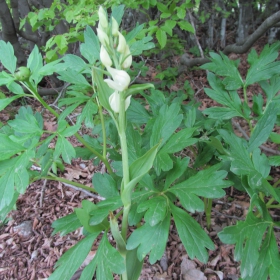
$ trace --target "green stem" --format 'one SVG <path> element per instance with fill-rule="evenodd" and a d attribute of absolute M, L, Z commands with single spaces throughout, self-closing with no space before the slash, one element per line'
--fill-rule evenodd
<path fill-rule="evenodd" d="M 79 188 L 92 192 L 96 193 L 96 192 L 93 188 L 85 186 L 81 184 L 76 182 L 70 181 L 64 178 L 58 177 L 53 174 L 49 172 L 50 176 L 43 176 L 39 178 L 41 179 L 45 179 L 49 180 L 62 182 L 67 184 L 72 185 Z"/>
<path fill-rule="evenodd" d="M 280 204 L 276 205 L 268 205 L 267 208 L 269 209 L 270 208 L 279 209 L 280 208 Z"/>
<path fill-rule="evenodd" d="M 247 92 L 245 84 L 243 87 L 244 98 L 244 102 L 248 105 Z"/>
<path fill-rule="evenodd" d="M 76 133 L 74 134 L 77 139 L 81 143 L 95 155 L 104 163 L 109 173 L 109 174 L 114 176 L 114 173 L 106 157 L 103 157 L 102 155 L 89 145 L 87 143 L 78 133 Z"/>
<path fill-rule="evenodd" d="M 207 228 L 209 229 L 211 225 L 211 215 L 212 203 L 212 199 L 206 198 L 204 198 L 205 216 L 206 215 Z"/>
<path fill-rule="evenodd" d="M 98 105 L 98 109 L 101 123 L 102 129 L 103 146 L 103 157 L 106 158 L 107 150 L 106 148 L 107 142 L 105 126 L 104 116 L 102 111 L 102 107 L 99 103 L 98 99 L 96 98 Z"/>
<path fill-rule="evenodd" d="M 23 84 L 33 95 L 43 106 L 47 109 L 57 118 L 59 117 L 59 114 L 45 102 L 43 98 L 40 96 L 35 88 L 33 88 L 32 84 L 30 82 L 26 82 L 27 86 L 24 84 Z"/>
<path fill-rule="evenodd" d="M 247 105 L 249 108 L 247 94 L 247 89 L 245 84 L 243 87 L 244 99 L 244 101 Z M 251 122 L 249 121 L 251 120 L 246 118 L 246 120 L 250 128 L 251 133 L 253 129 Z"/>
<path fill-rule="evenodd" d="M 122 193 L 125 189 L 129 182 L 129 172 L 128 151 L 127 147 L 126 130 L 126 120 L 125 105 L 125 101 L 124 92 L 120 92 L 120 103 L 119 124 L 119 133 L 121 148 L 122 154 L 123 176 L 123 185 L 121 191 Z M 122 228 L 121 233 L 124 240 L 126 241 L 127 232 L 128 226 L 128 215 L 130 210 L 131 204 L 131 198 L 126 196 L 125 202 L 123 199 L 124 207 L 124 209 L 122 223 Z"/>
<path fill-rule="evenodd" d="M 280 179 L 278 180 L 273 184 L 273 188 L 276 188 L 280 183 Z"/>

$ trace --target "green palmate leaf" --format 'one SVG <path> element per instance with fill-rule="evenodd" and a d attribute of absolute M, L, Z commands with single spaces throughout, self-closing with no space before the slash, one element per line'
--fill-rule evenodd
<path fill-rule="evenodd" d="M 234 118 L 232 117 L 240 116 L 240 113 L 237 112 L 237 110 L 229 108 L 217 107 L 210 107 L 212 108 L 208 108 L 204 110 L 203 109 L 203 113 L 207 115 L 211 118 L 215 119 L 219 119 L 228 120 Z"/>
<path fill-rule="evenodd" d="M 99 233 L 107 227 L 108 227 L 108 221 L 104 221 L 97 225 L 93 226 L 89 225 L 90 215 L 91 212 L 97 210 L 98 208 L 95 204 L 87 200 L 83 200 L 82 203 L 82 208 L 77 208 L 76 207 L 75 212 L 80 222 L 86 231 L 90 233 L 95 233 L 99 232 Z"/>
<path fill-rule="evenodd" d="M 195 175 L 184 181 L 171 187 L 168 191 L 175 194 L 179 198 L 181 203 L 184 208 L 191 212 L 200 211 L 204 211 L 204 203 L 200 200 L 198 196 L 209 198 L 217 198 L 221 197 L 225 195 L 223 188 L 230 186 L 231 182 L 223 180 L 227 176 L 227 172 L 223 170 L 217 171 L 221 168 L 221 164 L 217 164 L 207 169 L 200 171 Z"/>
<path fill-rule="evenodd" d="M 97 69 L 93 68 L 92 70 L 92 74 L 93 80 L 96 84 L 97 86 L 98 97 L 101 105 L 107 110 L 110 112 L 112 111 L 111 107 L 109 103 L 109 98 L 113 91 L 112 89 L 108 87 L 107 83 L 104 82 L 103 78 L 103 74 Z"/>
<path fill-rule="evenodd" d="M 131 123 L 140 124 L 142 125 L 143 124 L 147 123 L 151 117 L 150 116 L 143 106 L 139 104 L 140 103 L 133 99 L 132 98 L 131 103 L 127 111 L 127 118 Z"/>
<path fill-rule="evenodd" d="M 212 89 L 205 89 L 206 94 L 211 98 L 221 104 L 227 107 L 228 107 L 227 110 L 223 109 L 222 111 L 221 109 L 221 114 L 230 114 L 234 116 L 240 116 L 242 117 L 243 115 L 241 107 L 241 101 L 236 91 L 232 91 L 228 92 L 223 89 L 224 87 L 222 84 L 221 80 L 216 77 L 213 73 L 209 72 L 207 76 L 209 82 Z M 219 108 L 215 109 L 215 113 L 217 114 Z M 206 109 L 210 112 L 212 111 L 210 109 Z"/>
<path fill-rule="evenodd" d="M 62 60 L 60 59 L 57 60 L 46 64 L 39 70 L 39 74 L 42 76 L 46 76 L 51 75 L 55 72 L 61 72 L 65 70 L 66 70 L 66 68 L 65 64 L 61 63 L 58 63 Z"/>
<path fill-rule="evenodd" d="M 264 101 L 262 95 L 260 94 L 256 95 L 253 95 L 253 103 L 252 110 L 256 115 L 261 116 L 263 113 L 263 105 Z"/>
<path fill-rule="evenodd" d="M 173 134 L 164 146 L 160 151 L 160 153 L 174 153 L 178 152 L 187 147 L 196 143 L 197 141 L 198 140 L 194 138 L 190 138 L 192 135 L 197 129 L 197 127 L 193 127 L 195 128 L 186 128 L 181 130 L 177 133 Z"/>
<path fill-rule="evenodd" d="M 8 136 L 9 135 L 0 134 L 0 143 L 1 143 L 0 147 L 1 161 L 7 159 L 16 154 L 24 150 L 25 150 L 25 148 L 19 144 L 12 141 Z"/>
<path fill-rule="evenodd" d="M 209 162 L 211 160 L 215 153 L 215 149 L 213 146 L 209 145 L 206 145 L 209 143 L 201 143 L 201 146 L 200 144 L 198 154 L 197 156 L 194 163 L 193 167 L 196 168 L 203 166 Z"/>
<path fill-rule="evenodd" d="M 139 25 L 138 21 L 136 24 L 136 27 L 125 36 L 125 38 L 128 44 L 130 45 L 135 39 L 139 33 L 143 30 L 144 26 L 144 24 Z"/>
<path fill-rule="evenodd" d="M 143 95 L 148 102 L 153 113 L 153 115 L 158 115 L 160 110 L 162 106 L 166 104 L 166 100 L 164 95 L 162 91 L 158 90 L 156 90 L 152 89 L 150 95 L 144 94 Z"/>
<path fill-rule="evenodd" d="M 149 260 L 152 265 L 158 260 L 160 260 L 163 254 L 165 249 L 169 231 L 170 221 L 170 214 L 168 213 L 163 221 L 152 227 L 147 223 L 133 231 L 127 242 L 127 249 L 130 250 L 134 249 L 138 247 L 137 252 L 137 256 L 140 261 L 142 261 L 146 255 L 150 252 Z"/>
<path fill-rule="evenodd" d="M 78 103 L 78 105 L 91 99 L 90 98 L 90 97 L 85 95 L 85 93 L 76 91 L 68 91 L 67 94 L 68 97 L 60 99 L 58 104 L 60 105 L 58 106 L 68 105 L 74 104 L 72 105 L 74 105 Z M 70 110 L 69 114 L 71 112 Z M 61 118 L 60 116 L 59 118 Z"/>
<path fill-rule="evenodd" d="M 95 61 L 99 59 L 100 50 L 100 46 L 99 41 L 96 35 L 92 29 L 91 27 L 87 26 L 85 31 L 84 33 L 84 37 L 85 43 L 82 43 L 80 49 L 81 53 L 88 61 L 91 65 L 93 65 Z"/>
<path fill-rule="evenodd" d="M 169 171 L 166 177 L 164 189 L 166 189 L 171 186 L 172 183 L 177 179 L 183 175 L 186 170 L 187 170 L 190 159 L 189 157 L 186 157 L 182 159 L 180 158 L 176 158 L 175 163 L 175 164 L 172 170 Z"/>
<path fill-rule="evenodd" d="M 100 202 L 96 205 L 98 208 L 90 212 L 90 216 L 91 216 L 89 223 L 92 226 L 100 224 L 109 214 L 109 213 L 114 211 L 121 207 L 123 205 L 121 199 L 119 195 L 118 196 L 112 197 Z"/>
<path fill-rule="evenodd" d="M 98 106 L 92 101 L 94 100 L 89 100 L 84 107 L 82 113 L 79 117 L 78 119 L 80 123 L 81 122 L 84 121 L 84 123 L 88 128 L 92 128 L 94 127 L 94 123 L 93 121 L 94 117 L 93 117 L 98 111 Z"/>
<path fill-rule="evenodd" d="M 249 146 L 248 150 L 249 152 L 260 146 L 262 144 L 268 139 L 276 121 L 277 117 L 277 113 L 279 109 L 276 103 L 270 103 L 268 107 L 266 109 L 264 113 L 255 126 L 250 138 L 249 142 Z"/>
<path fill-rule="evenodd" d="M 95 173 L 92 179 L 92 183 L 94 188 L 102 197 L 107 198 L 113 197 L 118 195 L 119 194 L 115 180 L 108 174 Z"/>
<path fill-rule="evenodd" d="M 272 132 L 269 137 L 272 142 L 278 144 L 280 144 L 280 134 Z"/>
<path fill-rule="evenodd" d="M 150 140 L 150 145 L 153 146 L 160 142 L 161 142 L 161 146 L 168 140 L 181 123 L 183 116 L 180 114 L 179 116 L 180 104 L 176 102 L 172 104 L 168 107 L 167 105 L 163 105 L 160 110 L 153 127 L 152 134 Z"/>
<path fill-rule="evenodd" d="M 220 140 L 216 137 L 210 136 L 209 139 L 210 140 L 207 144 L 213 147 L 222 155 L 227 155 L 227 151 L 225 150 L 223 145 Z"/>
<path fill-rule="evenodd" d="M 133 128 L 133 126 L 129 123 L 128 122 L 127 129 L 127 141 L 129 161 L 130 163 L 135 161 L 135 160 L 141 156 L 141 148 L 142 140 L 139 132 Z"/>
<path fill-rule="evenodd" d="M 236 244 L 235 249 L 234 257 L 236 261 L 241 261 L 241 274 L 242 278 L 251 277 L 257 267 L 256 266 L 258 263 L 260 256 L 260 247 L 263 241 L 263 237 L 268 227 L 272 225 L 272 222 L 261 219 L 263 218 L 258 218 L 250 211 L 247 216 L 245 221 L 237 222 L 237 225 L 224 228 L 223 231 L 218 234 L 222 242 L 229 244 Z"/>
<path fill-rule="evenodd" d="M 256 149 L 252 152 L 252 156 L 251 156 L 254 167 L 256 170 L 257 171 L 261 174 L 262 178 L 266 178 L 269 176 L 270 170 L 271 169 L 269 163 L 268 159 L 265 154 L 261 154 L 261 150 L 260 149 Z"/>
<path fill-rule="evenodd" d="M 35 116 L 34 116 L 30 114 L 26 114 L 25 119 L 19 118 L 17 118 L 11 121 L 8 121 L 9 126 L 11 127 L 17 132 L 25 134 L 30 134 L 35 135 L 33 134 L 42 135 L 43 131 Z"/>
<path fill-rule="evenodd" d="M 91 73 L 89 66 L 83 59 L 78 56 L 72 54 L 68 54 L 63 57 L 64 63 L 64 64 L 66 68 L 75 69 L 75 71 L 79 73 L 83 73 L 84 71 L 88 73 Z M 85 71 L 86 70 L 88 71 Z"/>
<path fill-rule="evenodd" d="M 87 81 L 85 77 L 83 75 L 72 69 L 69 69 L 69 68 L 61 72 L 59 72 L 59 75 L 61 76 L 58 77 L 59 79 L 69 83 L 77 85 L 81 85 L 87 88 L 90 88 L 91 86 Z"/>
<path fill-rule="evenodd" d="M 135 42 L 131 44 L 130 49 L 132 55 L 134 56 L 142 54 L 143 51 L 151 49 L 155 47 L 154 43 L 152 42 L 153 38 L 152 36 L 146 36 L 140 40 L 136 41 Z"/>
<path fill-rule="evenodd" d="M 280 261 L 278 248 L 275 237 L 273 232 L 270 227 L 270 229 L 265 238 L 261 248 L 259 258 L 254 270 L 254 271 L 251 277 L 245 277 L 244 280 L 256 280 L 254 279 L 263 280 L 267 280 L 269 275 L 271 280 L 278 280 L 279 276 L 279 273 Z"/>
<path fill-rule="evenodd" d="M 18 96 L 9 97 L 11 98 L 0 99 L 0 111 L 2 110 L 7 106 L 13 101 L 24 96 L 25 95 L 16 95 Z"/>
<path fill-rule="evenodd" d="M 13 93 L 19 95 L 24 95 L 24 93 L 23 89 L 20 85 L 15 82 L 11 81 L 13 82 L 11 82 L 8 84 L 7 85 L 8 89 Z"/>
<path fill-rule="evenodd" d="M 14 171 L 11 167 L 0 179 L 0 211 L 9 205 L 13 199 L 15 193 L 14 186 L 15 182 L 14 175 Z M 8 164 L 6 161 L 4 162 L 7 164 Z M 12 208 L 8 210 L 10 211 Z M 0 167 L 1 169 L 1 165 Z"/>
<path fill-rule="evenodd" d="M 269 157 L 269 164 L 272 166 L 280 166 L 280 156 L 273 156 Z"/>
<path fill-rule="evenodd" d="M 271 78 L 271 77 L 280 72 L 280 63 L 279 61 L 275 62 L 273 62 L 278 56 L 278 52 L 280 48 L 280 43 L 278 42 L 270 46 L 268 45 L 265 46 L 259 57 L 258 56 L 255 50 L 253 48 L 252 50 L 248 56 L 248 61 L 251 65 L 250 69 L 248 71 L 245 83 L 246 85 L 247 86 L 259 81 L 267 80 Z"/>
<path fill-rule="evenodd" d="M 71 164 L 71 161 L 75 156 L 76 155 L 74 147 L 63 137 L 58 135 L 57 140 L 54 153 L 54 158 L 58 158 L 61 154 L 63 159 L 66 163 Z"/>
<path fill-rule="evenodd" d="M 173 162 L 169 155 L 166 153 L 159 153 L 156 158 L 155 160 L 154 167 L 157 174 L 159 175 L 161 170 L 165 171 L 169 171 L 173 166 Z"/>
<path fill-rule="evenodd" d="M 248 147 L 246 141 L 238 137 L 234 134 L 231 134 L 224 130 L 219 130 L 219 132 L 225 140 L 230 146 L 230 152 L 228 156 L 224 156 L 229 158 L 231 162 L 231 165 L 230 169 L 233 173 L 238 175 L 247 175 L 248 176 L 248 181 L 246 181 L 253 192 L 257 192 L 261 191 L 271 195 L 278 201 L 280 201 L 280 196 L 276 193 L 274 188 L 270 185 L 266 179 L 270 171 L 270 167 L 269 162 L 265 155 L 261 155 L 259 149 L 253 150 L 252 157 L 247 149 Z M 244 179 L 247 177 L 245 176 Z"/>
<path fill-rule="evenodd" d="M 250 157 L 250 154 L 247 149 L 248 146 L 245 140 L 238 137 L 234 134 L 228 132 L 224 130 L 219 130 L 220 135 L 221 135 L 230 146 L 230 158 L 232 162 L 231 163 L 231 171 L 236 174 L 239 175 L 244 175 L 249 174 L 256 171 Z"/>
<path fill-rule="evenodd" d="M 210 70 L 210 71 L 215 73 L 216 75 L 226 77 L 223 81 L 221 81 L 227 90 L 236 90 L 243 86 L 243 80 L 239 73 L 238 68 L 239 61 L 234 61 L 230 60 L 227 56 L 222 53 L 218 54 L 214 53 L 210 53 L 211 58 L 212 62 L 202 65 L 201 68 L 204 69 Z"/>
<path fill-rule="evenodd" d="M 71 126 L 70 126 L 66 128 L 62 131 L 59 132 L 59 135 L 63 137 L 69 137 L 73 135 L 80 129 L 81 125 L 78 121 L 75 125 Z"/>
<path fill-rule="evenodd" d="M 29 184 L 29 174 L 27 170 L 30 166 L 30 160 L 34 157 L 35 153 L 32 149 L 32 145 L 29 150 L 26 150 L 20 154 L 22 155 L 2 161 L 0 163 L 0 211 L 5 207 L 10 207 L 9 212 L 12 208 L 11 202 L 13 200 L 15 193 L 24 193 L 24 192 Z"/>
<path fill-rule="evenodd" d="M 188 254 L 191 259 L 196 258 L 200 260 L 201 262 L 206 263 L 208 259 L 208 254 L 206 248 L 212 250 L 216 249 L 213 243 L 209 237 L 196 221 L 187 213 L 181 209 L 177 207 L 170 203 L 172 213 L 179 236 Z"/>
<path fill-rule="evenodd" d="M 30 69 L 32 74 L 31 77 L 35 82 L 35 84 L 39 83 L 42 77 L 40 73 L 39 75 L 39 71 L 43 66 L 43 59 L 41 54 L 39 51 L 38 47 L 35 45 L 35 46 L 30 54 L 28 58 L 27 64 L 27 68 L 29 68 Z"/>
<path fill-rule="evenodd" d="M 49 277 L 49 280 L 54 280 L 61 279 L 70 280 L 73 275 L 78 269 L 81 265 L 88 254 L 94 241 L 99 234 L 100 233 L 92 233 L 79 242 L 67 251 L 63 255 L 57 262 L 56 265 L 56 269 L 53 274 Z"/>
<path fill-rule="evenodd" d="M 4 71 L 3 71 L 1 72 L 0 73 L 0 86 L 2 85 L 6 85 L 14 81 L 14 77 L 10 74 Z"/>
<path fill-rule="evenodd" d="M 144 213 L 138 213 L 137 210 L 138 205 L 142 202 L 147 200 L 150 196 L 154 194 L 154 192 L 145 190 L 146 191 L 139 191 L 133 192 L 132 197 L 132 203 L 128 218 L 128 222 L 130 226 L 138 224 L 141 220 L 144 215 Z"/>
<path fill-rule="evenodd" d="M 113 280 L 113 276 L 112 273 L 122 274 L 125 270 L 125 260 L 121 255 L 116 249 L 112 247 L 107 238 L 105 233 L 102 238 L 101 242 L 98 247 L 98 250 L 94 258 L 86 268 L 82 275 L 80 279 L 91 279 L 96 272 L 96 280 Z M 86 275 L 91 277 L 85 278 Z"/>
<path fill-rule="evenodd" d="M 156 33 L 156 37 L 160 45 L 161 49 L 165 47 L 167 40 L 167 36 L 165 31 L 159 28 Z"/>
<path fill-rule="evenodd" d="M 18 192 L 22 194 L 25 192 L 26 188 L 29 184 L 29 175 L 28 171 L 24 168 L 16 171 L 14 175 L 15 182 L 15 186 L 16 186 Z M 19 163 L 19 166 L 21 166 L 21 163 Z"/>
<path fill-rule="evenodd" d="M 61 237 L 81 227 L 82 225 L 77 216 L 76 213 L 73 213 L 66 216 L 56 220 L 52 223 L 52 228 L 54 228 L 52 235 L 54 235 L 59 232 Z"/>
<path fill-rule="evenodd" d="M 14 54 L 14 50 L 10 42 L 7 43 L 2 40 L 0 40 L 0 51 L 1 49 L 0 56 L 0 60 L 4 67 L 9 70 L 12 74 L 15 72 L 16 68 L 16 62 L 17 60 Z"/>
<path fill-rule="evenodd" d="M 168 201 L 167 203 L 166 197 L 160 196 L 156 196 L 144 202 L 140 203 L 137 209 L 137 212 L 141 213 L 142 212 L 147 211 L 146 212 L 144 217 L 146 222 L 152 227 L 159 223 L 163 221 L 166 216 L 168 210 L 167 209 Z"/>
<path fill-rule="evenodd" d="M 13 197 L 9 204 L 3 208 L 0 208 L 0 223 L 4 221 L 11 210 L 14 209 L 15 211 L 16 202 L 19 196 L 19 193 L 17 192 L 15 192 Z"/>
<path fill-rule="evenodd" d="M 262 81 L 259 83 L 267 97 L 267 102 L 265 103 L 269 104 L 273 98 L 280 90 L 280 82 L 279 75 L 277 74 L 270 79 L 270 81 L 265 81 L 267 80 Z"/>

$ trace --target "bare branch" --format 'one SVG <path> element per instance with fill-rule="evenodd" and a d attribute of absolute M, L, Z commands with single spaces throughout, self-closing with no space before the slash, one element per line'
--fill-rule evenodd
<path fill-rule="evenodd" d="M 223 50 L 223 53 L 227 55 L 231 53 L 235 53 L 239 54 L 247 52 L 258 39 L 263 35 L 264 35 L 267 30 L 273 26 L 279 21 L 280 21 L 280 11 L 278 11 L 271 16 L 266 19 L 256 30 L 256 31 L 249 36 L 248 37 L 242 44 L 242 45 L 235 44 L 229 45 Z"/>

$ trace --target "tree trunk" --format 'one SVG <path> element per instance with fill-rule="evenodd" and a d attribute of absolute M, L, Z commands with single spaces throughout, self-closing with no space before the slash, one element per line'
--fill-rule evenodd
<path fill-rule="evenodd" d="M 11 14 L 7 4 L 5 0 L 0 0 L 0 20 L 2 27 L 2 37 L 5 42 L 9 42 L 11 43 L 13 47 L 15 52 L 15 56 L 17 57 L 17 64 L 20 65 L 24 65 L 26 62 L 26 58 L 18 40 L 17 34 Z"/>

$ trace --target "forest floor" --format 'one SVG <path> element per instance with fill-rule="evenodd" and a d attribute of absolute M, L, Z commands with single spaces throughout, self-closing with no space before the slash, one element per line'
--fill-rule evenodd
<path fill-rule="evenodd" d="M 77 243 L 82 237 L 81 230 L 76 231 L 63 237 L 56 235 L 52 236 L 52 230 L 51 225 L 53 221 L 72 212 L 74 208 L 79 207 L 82 200 L 87 199 L 97 202 L 96 198 L 88 196 L 83 192 L 53 181 L 38 181 L 30 185 L 25 194 L 21 195 L 17 203 L 17 209 L 12 211 L 6 224 L 0 226 L 0 280 L 8 279 L 13 280 L 32 280 L 47 279 L 52 272 L 55 264 L 59 257 L 68 249 Z M 240 220 L 244 220 L 249 206 L 249 199 L 247 195 L 232 188 L 228 188 L 226 197 L 214 200 L 211 217 L 211 226 L 208 231 L 204 213 L 197 213 L 193 216 L 209 235 L 215 244 L 215 250 L 209 252 L 209 260 L 206 265 L 195 259 L 190 260 L 177 234 L 175 227 L 171 224 L 170 233 L 165 254 L 160 261 L 151 266 L 146 258 L 144 268 L 140 280 L 147 280 L 181 279 L 188 280 L 239 280 L 239 263 L 234 261 L 234 246 L 221 243 L 217 235 L 224 227 L 235 224 Z M 195 92 L 195 97 L 201 104 L 201 109 L 212 106 L 213 102 L 205 94 L 203 89 L 208 86 L 205 71 L 196 70 L 182 74 L 171 90 L 179 89 L 187 78 Z M 65 172 L 61 175 L 70 180 L 75 180 L 91 187 L 91 179 L 94 172 L 103 168 L 102 166 L 94 166 L 91 161 L 78 160 L 73 160 L 72 165 L 66 165 Z M 0 121 L 5 122 L 19 109 L 20 103 L 18 107 L 10 107 L 0 114 Z M 232 57 L 241 59 L 240 68 L 241 72 L 246 73 L 248 66 L 246 60 L 247 54 Z M 55 119 L 44 112 L 45 121 L 44 125 L 50 129 L 56 126 Z M 94 256 L 98 245 L 98 241 L 92 248 L 84 264 L 85 266 Z M 35 101 L 26 99 L 26 104 L 31 106 L 34 110 L 41 111 L 41 109 Z M 151 63 L 148 78 L 152 80 L 156 72 L 155 68 Z M 280 169 L 273 169 L 273 176 L 280 177 Z M 276 220 L 280 220 L 280 212 L 275 210 L 273 214 Z M 260 42 L 255 46 L 257 50 L 262 50 L 264 43 Z M 279 229 L 276 233 L 278 244 L 280 244 L 280 232 Z M 72 279 L 78 279 L 78 272 L 76 276 Z"/>

